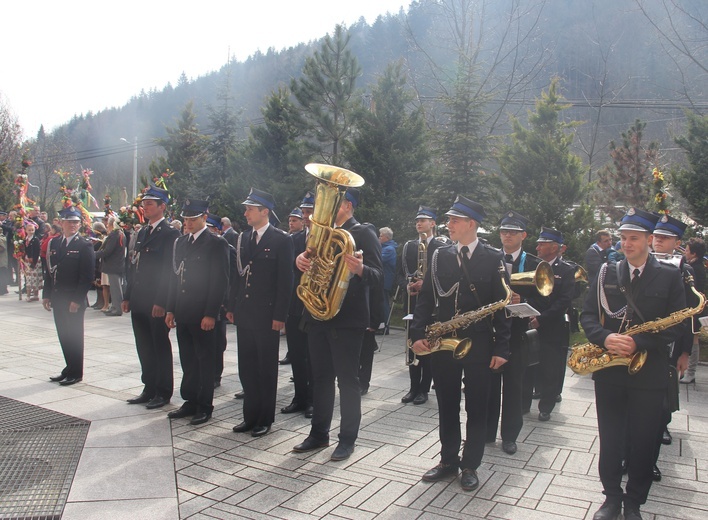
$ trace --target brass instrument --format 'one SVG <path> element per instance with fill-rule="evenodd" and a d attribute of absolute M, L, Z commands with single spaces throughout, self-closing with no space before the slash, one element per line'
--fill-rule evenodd
<path fill-rule="evenodd" d="M 306 245 L 306 254 L 311 262 L 311 268 L 303 274 L 296 293 L 314 319 L 325 321 L 333 318 L 339 311 L 348 288 L 350 275 L 342 256 L 346 254 L 353 254 L 355 245 L 354 239 L 348 231 L 333 226 L 347 188 L 362 186 L 365 182 L 363 178 L 354 172 L 331 165 L 312 163 L 305 165 L 305 170 L 317 179 L 314 210 L 310 218 L 311 226 Z"/>
<path fill-rule="evenodd" d="M 574 279 L 576 284 L 583 284 L 588 285 L 589 283 L 588 274 L 586 270 L 581 266 L 577 264 L 574 275 Z"/>
<path fill-rule="evenodd" d="M 651 254 L 658 260 L 668 263 L 675 266 L 675 267 L 680 268 L 683 260 L 684 260 L 683 255 L 680 254 L 664 253 L 651 252 Z"/>
<path fill-rule="evenodd" d="M 541 261 L 534 271 L 523 272 L 519 273 L 514 273 L 510 275 L 510 285 L 513 287 L 524 287 L 533 286 L 541 296 L 547 297 L 552 293 L 554 285 L 554 274 L 551 265 L 545 261 Z"/>
<path fill-rule="evenodd" d="M 573 346 L 572 351 L 567 363 L 568 367 L 577 374 L 584 375 L 613 366 L 627 366 L 630 375 L 636 374 L 643 366 L 646 361 L 647 355 L 646 351 L 637 352 L 630 357 L 623 357 L 611 354 L 606 349 L 590 343 Z M 691 276 L 687 276 L 685 281 L 697 297 L 699 301 L 696 307 L 690 307 L 673 313 L 666 317 L 636 325 L 631 327 L 621 334 L 631 336 L 642 333 L 656 333 L 674 326 L 701 312 L 706 304 L 705 296 L 696 290 Z"/>
<path fill-rule="evenodd" d="M 420 233 L 417 255 L 417 269 L 416 271 L 409 281 L 409 284 L 414 279 L 423 279 L 427 270 L 428 256 L 427 233 Z M 418 361 L 415 353 L 413 351 L 413 357 L 411 360 L 407 340 L 404 347 L 405 365 L 408 366 L 418 366 Z M 413 309 L 411 309 L 411 295 L 407 290 L 408 298 L 408 314 L 412 313 Z M 406 320 L 406 337 L 409 338 L 410 320 Z M 404 258 L 402 261 L 406 261 Z"/>
<path fill-rule="evenodd" d="M 505 267 L 500 266 L 499 270 L 506 295 L 504 299 L 468 312 L 457 315 L 445 322 L 436 322 L 425 328 L 425 339 L 429 342 L 430 351 L 418 355 L 426 355 L 435 352 L 448 350 L 452 351 L 454 358 L 459 360 L 465 357 L 473 346 L 470 338 L 456 338 L 457 329 L 463 329 L 474 323 L 478 322 L 507 306 L 511 301 L 512 293 L 504 278 Z M 443 338 L 451 333 L 451 337 Z"/>

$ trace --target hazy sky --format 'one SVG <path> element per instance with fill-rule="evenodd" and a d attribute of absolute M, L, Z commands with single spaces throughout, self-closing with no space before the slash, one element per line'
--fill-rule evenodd
<path fill-rule="evenodd" d="M 205 0 L 188 2 L 159 0 L 126 0 L 118 2 L 89 0 L 24 0 L 3 3 L 2 48 L 0 52 L 0 94 L 17 116 L 27 137 L 34 136 L 42 123 L 47 131 L 67 121 L 74 115 L 125 104 L 133 96 L 153 88 L 160 90 L 170 81 L 174 86 L 183 71 L 191 79 L 220 68 L 226 62 L 230 53 L 238 60 L 243 60 L 257 50 L 265 51 L 271 46 L 277 50 L 324 36 L 338 23 L 351 24 L 362 16 L 372 24 L 378 15 L 408 7 L 411 0 L 367 0 L 345 1 L 308 0 Z"/>

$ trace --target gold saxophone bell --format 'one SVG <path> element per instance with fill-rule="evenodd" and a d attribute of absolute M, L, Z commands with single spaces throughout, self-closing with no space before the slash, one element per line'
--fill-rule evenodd
<path fill-rule="evenodd" d="M 347 188 L 362 186 L 365 182 L 361 176 L 346 169 L 324 164 L 310 163 L 305 166 L 306 171 L 317 179 L 314 209 L 310 218 L 311 226 L 306 245 L 306 252 L 311 262 L 311 269 L 302 275 L 300 284 L 295 292 L 314 319 L 323 321 L 331 319 L 339 312 L 348 288 L 350 275 L 342 256 L 354 254 L 355 241 L 348 231 L 333 226 Z"/>
<path fill-rule="evenodd" d="M 453 358 L 459 360 L 464 358 L 469 352 L 472 346 L 472 340 L 469 338 L 459 338 L 452 337 L 448 338 L 443 338 L 440 342 L 439 351 L 449 350 L 452 351 Z"/>
<path fill-rule="evenodd" d="M 541 296 L 548 296 L 552 293 L 554 285 L 554 274 L 551 265 L 545 261 L 541 261 L 534 271 L 515 273 L 510 275 L 510 285 L 513 287 L 526 287 L 533 286 Z"/>

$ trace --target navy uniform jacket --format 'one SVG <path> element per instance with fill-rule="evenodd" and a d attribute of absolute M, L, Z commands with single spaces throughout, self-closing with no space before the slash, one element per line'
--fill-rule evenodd
<path fill-rule="evenodd" d="M 460 282 L 458 300 L 460 314 L 505 299 L 506 293 L 502 283 L 502 276 L 508 281 L 508 276 L 505 268 L 501 274 L 500 269 L 503 265 L 503 253 L 479 241 L 468 263 L 468 271 L 471 278 L 468 282 L 458 262 L 457 246 L 453 245 L 441 247 L 436 251 L 437 259 L 437 275 L 443 291 L 447 292 L 455 283 Z M 457 336 L 461 338 L 468 337 L 472 339 L 472 347 L 465 360 L 488 364 L 492 356 L 498 356 L 509 360 L 509 344 L 512 319 L 506 317 L 506 311 L 501 309 L 485 319 L 477 322 L 464 329 L 458 329 Z M 437 298 L 439 305 L 437 320 L 443 322 L 450 320 L 455 315 L 455 292 L 443 299 L 436 294 L 432 278 L 433 268 L 432 264 L 426 273 L 411 325 L 410 336 L 412 342 L 425 338 L 425 327 L 432 323 Z M 479 301 L 479 305 L 469 288 L 470 281 L 474 285 Z M 489 341 L 493 326 L 493 341 Z"/>
<path fill-rule="evenodd" d="M 418 257 L 419 239 L 407 241 L 403 246 L 402 253 L 399 258 L 397 273 L 398 273 L 397 282 L 402 291 L 407 291 L 407 286 L 409 282 L 408 275 L 413 276 L 418 269 Z M 436 236 L 427 244 L 427 267 L 430 267 L 433 253 L 438 248 L 445 245 L 449 245 L 453 242 L 446 236 Z M 407 292 L 404 292 L 404 311 L 410 312 L 415 308 L 416 296 L 411 296 L 410 299 L 412 309 L 408 311 L 407 307 L 408 303 Z"/>
<path fill-rule="evenodd" d="M 254 230 L 245 231 L 241 236 L 239 255 L 243 274 L 233 286 L 230 307 L 234 313 L 235 325 L 249 329 L 272 329 L 272 320 L 286 322 L 293 283 L 293 246 L 290 236 L 270 224 L 256 246 L 252 249 L 251 236 Z"/>
<path fill-rule="evenodd" d="M 540 258 L 530 254 L 526 253 L 525 259 L 523 267 L 523 271 L 520 270 L 523 250 L 512 264 L 512 274 L 522 272 L 529 272 L 534 271 L 540 262 Z M 529 318 L 515 318 L 512 318 L 511 336 L 515 346 L 519 345 L 523 339 L 523 335 L 528 331 Z M 521 302 L 526 302 L 533 306 L 533 304 L 530 300 L 535 296 L 539 296 L 535 286 L 519 286 L 510 288 L 521 296 Z"/>
<path fill-rule="evenodd" d="M 178 269 L 182 266 L 182 272 L 176 274 L 172 269 L 166 311 L 173 313 L 178 324 L 199 323 L 205 317 L 218 318 L 229 283 L 229 262 L 228 243 L 205 229 L 193 244 L 188 244 L 189 234 L 180 236 L 174 246 L 174 266 Z"/>
<path fill-rule="evenodd" d="M 172 262 L 173 246 L 176 239 L 180 236 L 180 232 L 169 225 L 165 219 L 147 237 L 147 225 L 138 232 L 134 252 L 134 262 L 131 262 L 127 278 L 127 284 L 124 299 L 130 302 L 131 310 L 151 315 L 153 304 L 166 309 L 170 281 L 173 267 Z"/>
<path fill-rule="evenodd" d="M 295 266 L 294 259 L 305 251 L 307 235 L 306 230 L 303 230 L 290 235 L 293 245 L 293 272 L 294 276 L 293 283 L 293 294 L 290 301 L 288 315 L 293 316 L 302 316 L 304 312 L 304 305 L 300 299 L 296 294 L 296 289 L 299 285 L 303 273 Z"/>
<path fill-rule="evenodd" d="M 596 382 L 612 384 L 635 388 L 658 389 L 666 388 L 668 383 L 668 344 L 678 339 L 683 330 L 682 326 L 675 326 L 657 333 L 644 333 L 633 336 L 638 351 L 646 351 L 648 355 L 644 367 L 634 375 L 629 375 L 626 366 L 611 367 L 593 373 L 593 378 Z M 686 307 L 685 293 L 680 270 L 676 267 L 661 263 L 650 254 L 633 297 L 637 307 L 648 322 L 667 316 Z M 621 320 L 609 318 L 604 311 L 598 308 L 598 278 L 595 278 L 586 297 L 580 321 L 589 341 L 603 348 L 605 340 L 609 334 L 619 332 Z M 620 279 L 618 283 L 615 262 L 608 263 L 604 285 L 605 291 L 610 311 L 616 312 L 626 304 L 625 296 L 620 292 L 620 285 L 630 291 L 630 276 L 626 258 L 620 262 Z M 638 324 L 643 321 L 635 314 L 632 324 Z"/>
<path fill-rule="evenodd" d="M 383 286 L 383 268 L 381 248 L 376 229 L 372 224 L 361 224 L 353 217 L 342 224 L 341 228 L 348 231 L 355 240 L 355 251 L 359 250 L 363 251 L 363 269 L 362 276 L 354 275 L 350 278 L 348 288 L 339 313 L 333 318 L 325 322 L 316 320 L 306 311 L 307 322 L 324 323 L 335 328 L 359 328 L 364 329 L 370 327 L 370 317 L 369 294 L 372 287 Z"/>
<path fill-rule="evenodd" d="M 48 299 L 54 303 L 58 301 L 72 302 L 85 306 L 87 294 L 92 285 L 95 265 L 95 254 L 91 242 L 86 238 L 79 236 L 73 238 L 63 253 L 59 252 L 63 234 L 51 240 L 47 252 L 48 268 L 45 272 L 44 279 L 43 299 Z"/>
<path fill-rule="evenodd" d="M 569 329 L 566 316 L 571 306 L 575 288 L 575 267 L 557 257 L 551 265 L 554 275 L 554 284 L 552 293 L 547 298 L 536 293 L 528 298 L 529 303 L 541 313 L 537 318 L 539 325 L 539 337 L 543 345 L 562 346 L 567 346 L 569 342 Z"/>

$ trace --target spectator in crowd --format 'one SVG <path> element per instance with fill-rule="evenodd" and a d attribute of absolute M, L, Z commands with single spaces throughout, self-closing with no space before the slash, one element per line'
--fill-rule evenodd
<path fill-rule="evenodd" d="M 97 298 L 96 302 L 91 308 L 105 312 L 109 310 L 110 299 L 109 286 L 109 281 L 107 276 L 103 277 L 101 270 L 101 260 L 95 257 L 94 285 L 97 293 Z M 92 237 L 94 252 L 97 252 L 102 246 L 107 234 L 107 230 L 103 223 L 99 222 L 95 222 L 92 226 L 94 237 Z"/>
<path fill-rule="evenodd" d="M 175 229 L 181 233 L 182 231 L 182 222 L 179 220 L 176 219 L 171 221 L 170 225 Z"/>
<path fill-rule="evenodd" d="M 384 333 L 388 335 L 391 304 L 391 293 L 394 286 L 396 276 L 397 244 L 393 239 L 393 231 L 388 227 L 382 227 L 379 231 L 379 239 L 382 249 L 383 271 L 384 275 L 383 282 L 383 318 L 385 325 Z"/>
<path fill-rule="evenodd" d="M 42 270 L 40 260 L 40 241 L 36 234 L 38 227 L 32 220 L 27 220 L 24 225 L 25 237 L 24 241 L 23 268 L 25 279 L 27 302 L 39 301 L 38 293 L 41 286 Z"/>
<path fill-rule="evenodd" d="M 590 282 L 597 276 L 601 265 L 607 262 L 608 255 L 612 250 L 612 237 L 609 231 L 605 230 L 601 230 L 596 233 L 596 241 L 587 251 L 585 255 L 585 267 L 588 274 L 588 278 Z"/>
<path fill-rule="evenodd" d="M 693 237 L 687 241 L 684 255 L 686 260 L 693 269 L 694 273 L 694 281 L 696 290 L 705 294 L 706 273 L 704 263 L 704 257 L 706 253 L 706 246 L 704 240 L 700 238 Z M 694 382 L 696 370 L 699 360 L 700 355 L 699 334 L 694 334 L 693 344 L 687 370 L 680 379 L 680 382 L 686 384 Z M 694 317 L 694 330 L 699 330 L 701 325 L 698 321 L 698 317 Z M 705 309 L 702 314 L 702 317 L 706 315 Z"/>
<path fill-rule="evenodd" d="M 122 285 L 125 264 L 126 246 L 126 240 L 123 232 L 116 224 L 118 219 L 114 216 L 109 216 L 107 220 L 107 230 L 108 234 L 101 247 L 96 253 L 96 257 L 101 263 L 101 270 L 102 284 L 104 278 L 106 278 L 109 291 L 111 304 L 105 314 L 109 316 L 118 316 L 122 315 L 121 304 L 123 300 Z M 104 300 L 106 296 L 104 290 Z"/>
<path fill-rule="evenodd" d="M 6 253 L 7 249 L 7 238 L 4 233 L 0 233 L 0 296 L 7 294 L 9 292 L 7 287 L 9 278 L 8 273 L 8 257 Z"/>

